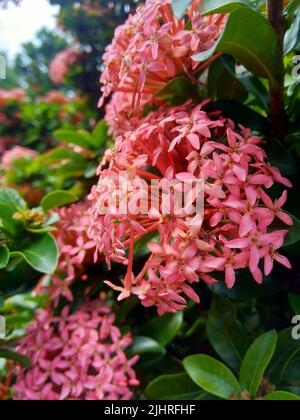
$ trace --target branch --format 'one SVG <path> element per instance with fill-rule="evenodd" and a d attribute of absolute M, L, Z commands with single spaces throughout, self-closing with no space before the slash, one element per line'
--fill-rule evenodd
<path fill-rule="evenodd" d="M 285 72 L 284 68 L 283 59 L 284 33 L 285 28 L 284 13 L 284 0 L 267 0 L 267 14 L 269 22 L 271 23 L 275 31 L 278 34 L 279 44 L 282 60 L 277 64 L 282 67 L 281 77 L 277 81 L 278 86 L 276 88 L 270 84 L 270 118 L 272 130 L 272 134 L 277 138 L 282 141 L 285 137 L 287 133 L 287 120 L 285 110 L 285 102 L 284 79 Z"/>

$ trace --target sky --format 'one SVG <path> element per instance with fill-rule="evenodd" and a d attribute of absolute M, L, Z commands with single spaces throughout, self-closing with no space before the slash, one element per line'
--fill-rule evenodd
<path fill-rule="evenodd" d="M 47 0 L 23 0 L 19 6 L 15 6 L 12 4 L 6 9 L 0 9 L 0 51 L 5 51 L 8 59 L 11 59 L 16 53 L 20 51 L 20 47 L 22 43 L 33 40 L 37 31 L 45 26 L 51 29 L 55 27 L 55 18 L 54 18 L 56 7 L 50 6 Z"/>

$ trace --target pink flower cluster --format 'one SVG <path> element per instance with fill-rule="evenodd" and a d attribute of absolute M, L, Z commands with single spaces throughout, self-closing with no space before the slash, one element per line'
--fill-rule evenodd
<path fill-rule="evenodd" d="M 235 283 L 237 270 L 248 268 L 257 283 L 262 283 L 263 275 L 260 264 L 263 259 L 265 275 L 270 275 L 275 260 L 289 268 L 290 262 L 278 252 L 288 232 L 284 227 L 293 225 L 291 217 L 281 209 L 287 198 L 286 190 L 278 200 L 273 201 L 267 192 L 276 182 L 290 188 L 290 182 L 281 175 L 278 169 L 271 166 L 262 147 L 263 141 L 249 130 L 221 117 L 220 113 L 208 114 L 203 110 L 204 103 L 197 107 L 190 102 L 181 106 L 170 108 L 166 106 L 150 114 L 139 123 L 138 127 L 117 138 L 115 148 L 106 154 L 105 160 L 99 168 L 99 184 L 93 187 L 89 198 L 91 202 L 91 227 L 90 232 L 97 244 L 97 254 L 106 259 L 109 266 L 112 260 L 124 264 L 129 268 L 121 286 L 107 283 L 121 293 L 120 300 L 133 294 L 137 295 L 145 306 L 157 306 L 159 314 L 181 310 L 187 305 L 185 296 L 199 303 L 199 298 L 191 285 L 201 281 L 211 284 L 216 283 L 214 272 L 223 272 L 226 284 L 231 289 Z M 135 190 L 131 187 L 136 178 L 149 182 L 154 179 L 160 182 L 160 198 L 165 181 L 188 181 L 204 180 L 204 218 L 196 215 L 192 222 L 184 207 L 180 212 L 165 214 L 160 203 L 158 208 L 148 208 L 148 214 L 132 212 L 129 205 L 124 214 L 112 209 L 105 215 L 99 209 L 112 198 L 107 185 L 114 179 L 117 189 L 113 194 L 120 198 L 123 192 L 124 183 L 128 183 L 129 199 L 134 198 Z M 156 239 L 149 243 L 150 257 L 140 273 L 134 273 L 133 257 L 136 244 L 148 234 Z M 273 225 L 274 219 L 279 219 L 283 227 L 277 230 Z M 140 199 L 148 203 L 150 192 Z M 128 176 L 123 182 L 124 173 Z"/>
<path fill-rule="evenodd" d="M 119 328 L 114 325 L 115 317 L 108 307 L 99 302 L 88 302 L 74 313 L 70 314 L 69 308 L 65 307 L 60 317 L 53 316 L 49 308 L 38 312 L 36 318 L 29 326 L 25 337 L 20 342 L 17 351 L 30 359 L 31 365 L 28 370 L 20 367 L 16 373 L 17 380 L 14 389 L 14 400 L 130 400 L 133 395 L 131 388 L 140 384 L 132 367 L 136 363 L 138 358 L 127 359 L 124 350 L 133 343 L 130 334 L 122 336 Z"/>
<path fill-rule="evenodd" d="M 46 103 L 50 104 L 63 105 L 68 104 L 70 99 L 60 92 L 58 91 L 53 90 L 55 91 L 51 91 L 45 96 L 40 98 L 40 101 Z"/>
<path fill-rule="evenodd" d="M 57 272 L 52 278 L 51 285 L 48 290 L 53 300 L 58 303 L 60 297 L 63 297 L 70 301 L 74 300 L 71 292 L 70 287 L 77 278 L 87 279 L 86 274 L 86 268 L 94 263 L 93 257 L 96 247 L 95 241 L 89 235 L 89 223 L 88 204 L 84 203 L 78 203 L 65 208 L 60 209 L 58 212 L 60 219 L 56 226 L 57 229 L 55 234 L 60 252 L 59 263 Z"/>
<path fill-rule="evenodd" d="M 76 63 L 79 59 L 81 55 L 79 52 L 73 49 L 66 49 L 66 50 L 59 52 L 50 64 L 49 70 L 49 74 L 51 79 L 54 83 L 58 85 L 63 83 L 66 76 L 69 72 L 70 67 Z"/>
<path fill-rule="evenodd" d="M 31 159 L 35 158 L 38 154 L 37 152 L 31 149 L 18 146 L 16 146 L 11 149 L 4 152 L 1 160 L 0 165 L 4 170 L 8 171 L 12 169 L 15 162 L 19 160 L 26 159 Z"/>
<path fill-rule="evenodd" d="M 15 88 L 8 90 L 4 89 L 0 89 L 0 107 L 3 107 L 12 102 L 24 102 L 26 99 L 26 94 L 23 89 L 19 88 Z"/>
<path fill-rule="evenodd" d="M 122 92 L 127 94 L 133 109 L 139 107 L 142 95 L 154 95 L 176 76 L 183 75 L 193 80 L 202 67 L 191 57 L 195 54 L 209 49 L 218 38 L 223 28 L 225 20 L 224 15 L 218 15 L 203 17 L 199 11 L 201 0 L 193 0 L 185 18 L 178 20 L 173 14 L 170 0 L 147 0 L 144 6 L 138 8 L 136 14 L 130 16 L 125 24 L 117 28 L 112 44 L 107 48 L 104 58 L 105 69 L 101 76 L 102 90 L 103 95 L 99 105 L 113 92 Z M 186 25 L 186 17 L 190 19 L 190 27 Z"/>
<path fill-rule="evenodd" d="M 11 136 L 6 135 L 4 136 L 0 136 L 0 158 L 9 148 L 17 143 L 17 139 Z M 1 122 L 1 112 L 0 114 L 0 124 Z"/>

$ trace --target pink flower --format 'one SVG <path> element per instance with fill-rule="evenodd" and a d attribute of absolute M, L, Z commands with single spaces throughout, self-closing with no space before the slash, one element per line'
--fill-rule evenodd
<path fill-rule="evenodd" d="M 58 85 L 63 83 L 66 76 L 69 72 L 71 66 L 75 64 L 79 59 L 81 55 L 79 52 L 73 49 L 66 49 L 66 50 L 59 52 L 50 64 L 49 71 L 50 77 L 53 82 Z"/>
<path fill-rule="evenodd" d="M 0 89 L 0 107 L 2 107 L 6 106 L 11 103 L 15 102 L 20 103 L 24 102 L 26 99 L 26 94 L 24 90 L 20 88 L 16 88 L 8 90 L 4 89 Z"/>
<path fill-rule="evenodd" d="M 21 160 L 25 159 L 29 160 L 34 158 L 39 154 L 36 152 L 28 148 L 24 148 L 19 146 L 16 146 L 11 149 L 7 151 L 5 151 L 2 157 L 0 164 L 4 170 L 8 171 L 12 169 L 15 162 Z"/>
<path fill-rule="evenodd" d="M 114 325 L 115 317 L 108 307 L 99 302 L 88 302 L 71 315 L 69 308 L 65 307 L 60 317 L 53 316 L 49 308 L 38 312 L 35 320 L 29 325 L 25 337 L 20 340 L 17 351 L 31 360 L 31 365 L 28 370 L 19 366 L 16 370 L 16 383 L 13 388 L 15 400 L 108 400 L 131 399 L 133 395 L 131 388 L 139 384 L 132 366 L 136 363 L 138 358 L 127 359 L 124 350 L 132 344 L 132 339 L 130 334 L 123 336 L 118 328 Z"/>
<path fill-rule="evenodd" d="M 187 29 L 186 19 L 177 20 L 173 13 L 170 0 L 147 0 L 144 6 L 139 7 L 134 15 L 130 16 L 125 24 L 117 28 L 112 44 L 108 47 L 103 57 L 105 69 L 101 76 L 102 90 L 103 95 L 100 104 L 113 92 L 124 92 L 131 98 L 133 110 L 141 106 L 141 97 L 149 94 L 153 96 L 175 77 L 181 75 L 189 77 L 193 80 L 200 66 L 192 59 L 192 54 L 207 50 L 212 47 L 222 31 L 226 18 L 222 15 L 203 17 L 199 12 L 200 0 L 193 0 L 188 10 L 186 18 L 192 20 L 192 29 Z"/>
<path fill-rule="evenodd" d="M 260 283 L 264 280 L 259 264 L 261 260 L 265 260 L 267 276 L 275 260 L 289 268 L 289 262 L 276 251 L 283 245 L 287 230 L 276 230 L 272 223 L 277 216 L 284 224 L 293 225 L 290 216 L 281 209 L 287 198 L 286 192 L 274 203 L 265 192 L 278 182 L 285 186 L 290 184 L 277 169 L 268 164 L 266 154 L 262 147 L 262 140 L 243 127 L 236 127 L 233 122 L 214 114 L 207 114 L 203 109 L 205 102 L 196 107 L 190 101 L 181 106 L 173 107 L 162 106 L 158 111 L 151 113 L 134 127 L 117 138 L 115 148 L 107 154 L 105 161 L 98 168 L 99 182 L 92 189 L 89 199 L 91 203 L 89 235 L 94 239 L 96 246 L 95 258 L 105 259 L 109 267 L 113 261 L 127 265 L 127 274 L 119 286 L 108 281 L 108 285 L 120 293 L 119 301 L 133 294 L 138 296 L 144 306 L 157 306 L 159 314 L 181 310 L 187 303 L 187 298 L 200 302 L 193 286 L 201 281 L 211 284 L 215 283 L 214 272 L 223 272 L 226 285 L 230 288 L 236 283 L 236 270 L 248 268 L 256 282 Z M 149 259 L 138 274 L 134 269 L 134 255 L 136 243 L 147 235 L 152 235 L 156 240 L 149 243 Z M 171 194 L 168 207 L 163 200 L 163 193 L 170 182 L 178 188 L 188 184 L 186 191 L 187 203 L 177 206 L 176 196 Z M 194 186 L 197 181 L 202 181 L 204 196 L 204 214 L 193 214 L 189 211 L 194 207 L 197 194 Z M 150 199 L 153 192 L 150 188 L 153 182 L 157 183 L 155 207 Z M 127 192 L 127 200 L 121 212 L 116 203 L 120 204 Z M 103 207 L 110 211 L 103 213 Z"/>
<path fill-rule="evenodd" d="M 94 262 L 93 257 L 96 250 L 96 243 L 89 234 L 89 222 L 88 209 L 89 207 L 87 203 L 77 203 L 65 208 L 60 209 L 58 212 L 60 219 L 56 226 L 57 230 L 53 233 L 56 237 L 60 253 L 58 268 L 56 274 L 52 279 L 51 284 L 47 289 L 55 303 L 59 302 L 61 296 L 72 302 L 73 297 L 69 288 L 73 284 L 75 280 L 81 278 L 84 280 L 87 267 Z"/>

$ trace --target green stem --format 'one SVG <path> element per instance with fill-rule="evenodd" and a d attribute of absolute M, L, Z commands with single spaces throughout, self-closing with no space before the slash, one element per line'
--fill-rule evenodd
<path fill-rule="evenodd" d="M 277 138 L 282 141 L 285 137 L 287 133 L 287 120 L 285 110 L 284 74 L 285 74 L 283 59 L 284 33 L 285 22 L 284 19 L 284 0 L 267 0 L 267 13 L 269 22 L 271 23 L 278 36 L 282 60 L 277 64 L 282 67 L 282 70 L 280 78 L 278 78 L 276 87 L 270 84 L 270 118 L 272 130 L 272 134 Z"/>

